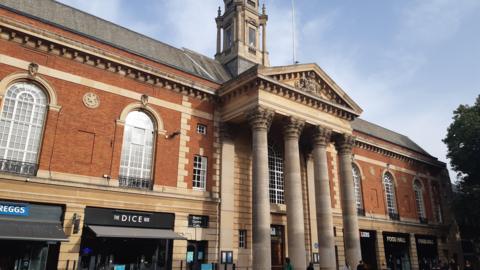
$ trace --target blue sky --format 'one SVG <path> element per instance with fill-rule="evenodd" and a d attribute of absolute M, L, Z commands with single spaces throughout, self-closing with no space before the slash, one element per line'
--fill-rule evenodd
<path fill-rule="evenodd" d="M 317 63 L 363 108 L 362 118 L 408 136 L 430 153 L 446 162 L 446 147 L 441 141 L 451 120 L 453 110 L 460 104 L 472 104 L 480 92 L 480 15 L 480 0 L 400 0 L 395 1 L 369 0 L 323 0 L 295 0 L 297 57 L 300 63 Z M 212 57 L 215 51 L 216 29 L 214 19 L 218 6 L 223 6 L 222 0 L 104 0 L 100 1 L 74 0 L 60 0 L 64 3 L 177 47 L 186 47 Z M 269 17 L 267 41 L 272 66 L 292 64 L 291 0 L 265 0 Z"/>

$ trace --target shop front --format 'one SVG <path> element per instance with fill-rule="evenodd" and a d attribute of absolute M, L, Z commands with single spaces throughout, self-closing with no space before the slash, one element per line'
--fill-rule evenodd
<path fill-rule="evenodd" d="M 418 259 L 419 265 L 420 270 L 427 269 L 432 269 L 430 268 L 438 263 L 438 253 L 437 240 L 435 236 L 427 235 L 415 235 L 415 239 Z"/>
<path fill-rule="evenodd" d="M 388 232 L 384 232 L 383 235 L 385 254 L 387 265 L 388 270 L 410 270 L 411 268 L 410 258 L 409 251 L 409 234 L 398 233 Z"/>
<path fill-rule="evenodd" d="M 368 269 L 373 270 L 377 270 L 377 266 L 376 245 L 376 231 L 364 230 L 360 230 L 360 239 L 361 247 L 362 259 L 366 265 Z"/>
<path fill-rule="evenodd" d="M 63 230 L 62 222 L 63 220 L 64 210 L 63 206 L 48 205 L 20 202 L 0 201 L 0 269 L 29 270 L 33 270 L 56 269 L 58 261 L 59 247 L 59 242 L 68 240 Z"/>
<path fill-rule="evenodd" d="M 103 269 L 126 270 L 162 270 L 171 269 L 173 244 L 173 240 L 185 240 L 187 239 L 173 231 L 174 227 L 175 215 L 171 213 L 140 212 L 115 209 L 111 209 L 87 207 L 85 210 L 85 218 L 84 223 L 85 227 L 83 231 L 80 252 L 80 262 L 79 269 L 92 270 Z"/>

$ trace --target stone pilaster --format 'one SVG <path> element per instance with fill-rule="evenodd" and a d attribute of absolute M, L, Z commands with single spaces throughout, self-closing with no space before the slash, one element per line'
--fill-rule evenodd
<path fill-rule="evenodd" d="M 221 151 L 221 181 L 220 194 L 221 198 L 220 213 L 220 250 L 233 250 L 234 237 L 234 173 L 235 145 L 232 139 L 230 128 L 223 122 L 220 127 Z"/>
<path fill-rule="evenodd" d="M 417 252 L 417 248 L 415 238 L 415 234 L 411 233 L 409 235 L 409 244 L 410 258 L 411 268 L 414 269 L 419 269 L 419 260 Z"/>
<path fill-rule="evenodd" d="M 285 123 L 283 131 L 284 137 L 284 164 L 285 168 L 284 173 L 286 205 L 287 210 L 288 250 L 288 254 L 295 269 L 306 269 L 306 254 L 303 204 L 302 187 L 300 165 L 299 138 L 304 125 L 304 121 L 289 116 Z"/>
<path fill-rule="evenodd" d="M 271 269 L 271 247 L 270 226 L 271 222 L 270 213 L 269 188 L 268 155 L 268 138 L 267 140 L 268 131 L 274 115 L 273 111 L 260 107 L 256 107 L 247 113 L 247 118 L 252 130 L 252 221 L 253 247 L 252 251 L 253 255 L 253 269 L 258 270 Z"/>
<path fill-rule="evenodd" d="M 61 242 L 59 256 L 58 260 L 57 269 L 63 270 L 74 269 L 74 267 L 78 266 L 80 249 L 81 239 L 83 228 L 85 205 L 73 204 L 68 203 L 66 206 L 64 216 L 63 228 L 65 232 L 69 239 L 69 242 Z M 75 216 L 80 219 L 79 228 L 78 226 L 79 231 L 74 233 L 73 217 Z"/>
<path fill-rule="evenodd" d="M 385 249 L 383 239 L 383 231 L 379 230 L 377 230 L 376 233 L 376 247 L 377 265 L 377 269 L 382 270 L 383 270 L 387 269 L 387 265 L 385 253 Z"/>
<path fill-rule="evenodd" d="M 328 170 L 327 155 L 326 148 L 330 141 L 332 131 L 330 129 L 319 126 L 314 128 L 313 141 L 314 173 L 315 185 L 315 196 L 317 225 L 317 231 L 319 242 L 320 269 L 333 270 L 336 268 L 335 255 L 335 242 L 333 228 L 333 223 L 331 199 Z"/>
<path fill-rule="evenodd" d="M 349 134 L 341 134 L 337 137 L 336 144 L 339 157 L 340 177 L 340 189 L 344 232 L 345 254 L 346 260 L 352 268 L 356 266 L 361 258 L 361 250 L 356 206 L 355 199 L 354 186 L 352 168 L 352 150 L 355 140 L 353 136 Z"/>

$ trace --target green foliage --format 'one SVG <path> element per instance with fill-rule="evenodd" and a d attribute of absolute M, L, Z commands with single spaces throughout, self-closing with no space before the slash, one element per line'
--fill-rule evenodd
<path fill-rule="evenodd" d="M 461 105 L 454 111 L 453 122 L 448 129 L 446 138 L 442 141 L 448 146 L 448 153 L 447 155 L 450 160 L 452 168 L 457 172 L 459 177 L 458 190 L 454 202 L 454 207 L 456 218 L 461 230 L 463 238 L 467 238 L 480 240 L 480 94 L 473 106 L 465 105 Z"/>
<path fill-rule="evenodd" d="M 443 140 L 446 144 L 448 148 L 448 152 L 447 156 L 450 160 L 453 169 L 460 174 L 461 185 L 473 186 L 480 185 L 480 95 L 473 106 L 465 105 L 461 105 L 454 111 L 453 122 L 448 129 L 446 138 Z"/>

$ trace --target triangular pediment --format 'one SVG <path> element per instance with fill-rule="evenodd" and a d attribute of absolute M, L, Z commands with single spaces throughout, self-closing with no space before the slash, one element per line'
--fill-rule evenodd
<path fill-rule="evenodd" d="M 361 108 L 316 64 L 297 64 L 297 65 L 273 67 L 261 68 L 258 73 L 269 77 L 281 84 L 294 88 L 299 91 L 315 96 L 320 99 L 336 105 L 353 111 L 358 114 L 362 112 Z"/>

